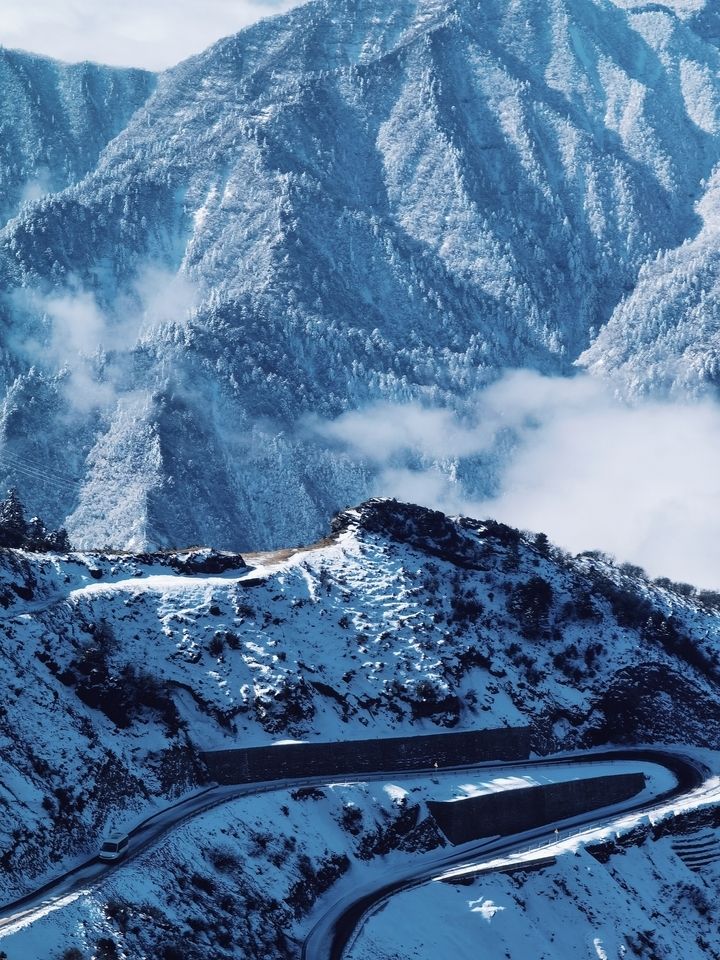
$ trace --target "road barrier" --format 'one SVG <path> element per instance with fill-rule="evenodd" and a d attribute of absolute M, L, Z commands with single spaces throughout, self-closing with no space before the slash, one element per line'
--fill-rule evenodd
<path fill-rule="evenodd" d="M 629 799 L 645 788 L 645 776 L 641 773 L 626 773 L 570 780 L 485 794 L 456 801 L 429 801 L 427 806 L 446 837 L 455 845 L 492 836 L 505 836 L 567 819 L 583 813 Z"/>
<path fill-rule="evenodd" d="M 235 784 L 286 779 L 302 776 L 331 776 L 347 774 L 386 772 L 424 768 L 443 768 L 493 761 L 512 761 L 528 759 L 530 751 L 530 731 L 528 727 L 508 727 L 502 728 L 429 735 L 318 743 L 299 743 L 209 751 L 201 754 L 212 780 L 222 784 Z"/>

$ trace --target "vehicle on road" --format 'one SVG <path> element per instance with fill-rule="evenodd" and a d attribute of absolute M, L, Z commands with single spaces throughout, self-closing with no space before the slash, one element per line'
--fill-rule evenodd
<path fill-rule="evenodd" d="M 126 852 L 128 848 L 128 836 L 120 833 L 113 833 L 103 838 L 103 841 L 100 849 L 99 856 L 100 860 L 107 861 L 112 861 L 120 859 Z"/>

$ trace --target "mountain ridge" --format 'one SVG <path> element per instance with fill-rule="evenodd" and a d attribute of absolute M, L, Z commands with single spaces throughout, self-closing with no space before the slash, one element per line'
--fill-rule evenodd
<path fill-rule="evenodd" d="M 614 375 L 618 391 L 663 389 L 663 381 L 642 372 L 642 354 L 656 341 L 671 370 L 678 364 L 672 339 L 663 342 L 651 324 L 638 347 L 629 333 L 628 362 L 612 374 L 613 347 L 597 331 L 639 328 L 629 313 L 638 276 L 660 251 L 678 249 L 699 231 L 697 201 L 720 156 L 720 57 L 702 8 L 621 9 L 609 2 L 546 0 L 541 11 L 529 2 L 475 6 L 466 2 L 403 4 L 387 24 L 378 1 L 343 6 L 316 2 L 243 31 L 162 75 L 155 91 L 83 180 L 21 212 L 0 234 L 0 267 L 8 287 L 0 306 L 7 328 L 19 332 L 0 365 L 2 447 L 15 464 L 42 465 L 70 483 L 51 504 L 46 484 L 28 477 L 28 498 L 55 525 L 66 520 L 76 543 L 146 546 L 208 541 L 237 550 L 314 538 L 337 508 L 381 491 L 373 463 L 332 447 L 306 427 L 308 414 L 325 421 L 381 401 L 415 401 L 465 414 L 473 396 L 507 368 L 528 367 L 550 375 L 571 375 L 578 361 L 600 376 Z M 473 456 L 446 461 L 411 458 L 398 466 L 460 477 L 466 500 L 481 500 L 494 490 L 496 463 Z M 56 345 L 72 311 L 93 323 L 84 357 L 70 356 Z M 689 362 L 682 390 L 699 390 L 713 351 L 700 349 L 700 362 Z M 682 297 L 661 323 L 679 327 L 688 310 Z M 122 488 L 132 491 L 129 509 L 118 501 Z M 27 350 L 28 341 L 56 349 Z M 655 297 L 655 280 L 641 301 Z"/>
<path fill-rule="evenodd" d="M 21 203 L 39 198 L 42 194 L 56 192 L 81 179 L 96 164 L 102 150 L 127 124 L 132 114 L 149 96 L 154 85 L 154 77 L 149 72 L 137 69 L 110 68 L 88 62 L 70 64 L 26 52 L 0 47 L 0 80 L 3 92 L 0 102 L 0 123 L 4 138 L 3 151 L 5 163 L 0 160 L 0 224 L 4 225 L 18 213 Z"/>

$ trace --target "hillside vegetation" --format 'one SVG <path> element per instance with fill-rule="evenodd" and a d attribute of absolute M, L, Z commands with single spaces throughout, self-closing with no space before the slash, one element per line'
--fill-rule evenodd
<path fill-rule="evenodd" d="M 569 375 L 578 359 L 596 374 L 613 377 L 622 392 L 695 394 L 714 387 L 716 363 L 715 168 L 720 159 L 718 22 L 710 2 L 641 4 L 606 0 L 414 1 L 388 7 L 379 0 L 315 0 L 283 16 L 257 24 L 162 75 L 149 98 L 150 77 L 77 68 L 93 110 L 71 97 L 92 129 L 76 134 L 87 147 L 80 162 L 62 161 L 44 196 L 21 208 L 0 233 L 1 318 L 8 332 L 0 360 L 2 468 L 9 483 L 24 477 L 30 498 L 53 525 L 65 524 L 76 544 L 139 548 L 208 542 L 240 550 L 310 540 L 320 535 L 333 511 L 378 491 L 373 462 L 329 445 L 308 427 L 307 415 L 323 421 L 372 402 L 414 400 L 464 413 L 474 394 L 509 366 Z M 468 497 L 479 499 L 493 489 L 495 458 L 470 455 L 401 459 L 397 468 L 429 467 L 461 481 Z M 0 113 L 29 131 L 21 149 L 54 162 L 39 139 L 54 113 L 42 97 L 17 100 L 10 85 L 2 85 Z M 59 99 L 75 75 L 28 56 L 21 62 L 26 82 Z M 1 176 L 19 183 L 27 166 L 11 140 Z"/>

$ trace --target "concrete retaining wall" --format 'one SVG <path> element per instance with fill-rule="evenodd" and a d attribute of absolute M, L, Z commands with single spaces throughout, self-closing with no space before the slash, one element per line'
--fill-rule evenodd
<path fill-rule="evenodd" d="M 453 845 L 491 836 L 504 836 L 565 819 L 633 797 L 645 787 L 645 776 L 641 773 L 610 775 L 507 790 L 450 802 L 429 801 L 428 806 L 435 820 Z"/>
<path fill-rule="evenodd" d="M 210 778 L 222 784 L 235 784 L 309 776 L 380 772 L 438 766 L 439 768 L 494 760 L 524 760 L 530 755 L 530 732 L 528 727 L 517 727 L 431 735 L 326 743 L 287 744 L 206 752 L 201 755 L 207 765 Z"/>

